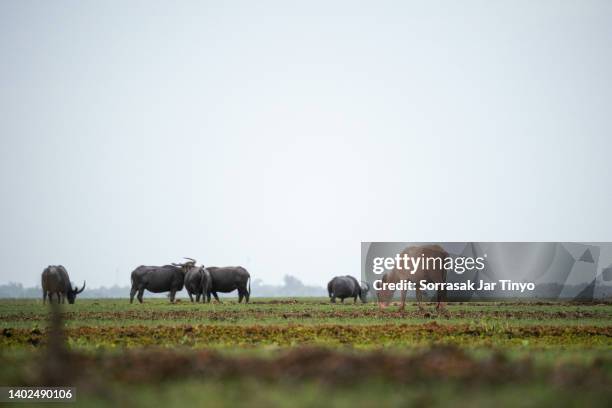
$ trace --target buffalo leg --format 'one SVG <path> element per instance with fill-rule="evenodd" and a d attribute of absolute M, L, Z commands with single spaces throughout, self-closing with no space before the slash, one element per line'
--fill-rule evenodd
<path fill-rule="evenodd" d="M 176 290 L 171 290 L 170 293 L 170 301 L 171 303 L 175 303 Z"/>
<path fill-rule="evenodd" d="M 444 302 L 446 301 L 446 289 L 442 289 L 437 291 L 437 298 L 438 302 L 436 308 L 438 310 L 443 310 L 445 306 Z"/>
<path fill-rule="evenodd" d="M 421 290 L 420 290 L 417 285 L 416 291 L 417 305 L 419 309 L 419 310 L 423 310 L 422 301 L 423 295 Z"/>
<path fill-rule="evenodd" d="M 189 298 L 190 296 L 190 300 L 193 304 L 194 300 L 194 299 L 191 292 L 188 292 Z"/>
<path fill-rule="evenodd" d="M 402 311 L 405 309 L 405 305 L 407 293 L 407 290 L 402 290 L 401 293 L 401 302 L 399 310 Z M 417 288 L 417 292 L 418 294 L 418 290 Z"/>
<path fill-rule="evenodd" d="M 248 303 L 249 301 L 249 293 L 246 288 L 246 284 L 242 289 L 238 289 L 238 299 L 239 297 L 238 303 L 242 302 L 242 299 L 244 299 L 244 303 Z"/>
<path fill-rule="evenodd" d="M 197 293 L 196 296 L 196 303 L 199 303 L 200 302 L 200 298 L 202 294 L 201 293 Z"/>
<path fill-rule="evenodd" d="M 331 303 L 336 303 L 336 298 L 333 294 L 330 298 Z"/>
<path fill-rule="evenodd" d="M 134 297 L 137 291 L 137 287 L 133 286 L 131 289 L 130 294 L 130 304 L 134 303 L 133 302 Z"/>
<path fill-rule="evenodd" d="M 221 303 L 217 294 L 215 291 L 212 291 L 212 293 L 214 297 L 218 303 Z"/>
<path fill-rule="evenodd" d="M 45 304 L 46 303 L 47 293 L 46 291 L 43 291 L 43 304 Z"/>
<path fill-rule="evenodd" d="M 341 303 L 343 303 L 345 298 L 341 298 Z"/>
<path fill-rule="evenodd" d="M 139 302 L 139 303 L 143 303 L 143 301 L 144 287 L 140 287 L 142 288 L 139 288 L 137 298 Z"/>
<path fill-rule="evenodd" d="M 246 287 L 241 290 L 239 290 L 239 297 L 244 299 L 246 304 L 247 303 L 248 303 L 249 298 L 249 294 L 247 288 L 246 290 Z"/>
<path fill-rule="evenodd" d="M 355 296 L 354 299 L 354 303 L 358 302 L 357 301 L 357 296 Z"/>

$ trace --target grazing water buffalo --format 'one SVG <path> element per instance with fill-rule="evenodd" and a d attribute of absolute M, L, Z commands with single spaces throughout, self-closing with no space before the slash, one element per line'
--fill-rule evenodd
<path fill-rule="evenodd" d="M 371 288 L 367 282 L 361 283 L 355 278 L 346 274 L 346 276 L 338 276 L 333 278 L 328 284 L 328 293 L 332 303 L 336 303 L 336 298 L 340 298 L 342 303 L 345 298 L 354 298 L 356 304 L 358 296 L 364 304 L 367 300 L 367 294 Z"/>
<path fill-rule="evenodd" d="M 217 292 L 228 293 L 238 289 L 239 303 L 245 298 L 245 303 L 249 302 L 251 289 L 250 288 L 250 274 L 246 269 L 240 266 L 234 267 L 209 267 L 205 269 L 210 273 L 211 282 L 211 286 L 206 292 L 207 302 L 210 302 L 210 294 L 212 293 L 216 300 L 219 301 Z"/>
<path fill-rule="evenodd" d="M 41 284 L 43 292 L 43 304 L 46 303 L 47 294 L 49 297 L 49 301 L 52 302 L 52 297 L 54 293 L 57 295 L 58 302 L 65 303 L 65 299 L 68 299 L 69 304 L 74 304 L 77 295 L 84 291 L 85 287 L 85 281 L 82 288 L 78 289 L 76 286 L 72 288 L 68 274 L 65 268 L 61 265 L 57 266 L 50 265 L 42 271 Z"/>
<path fill-rule="evenodd" d="M 423 246 L 415 246 L 406 248 L 399 256 L 403 258 L 406 255 L 411 258 L 415 259 L 420 258 L 432 260 L 428 262 L 423 261 L 417 268 L 416 271 L 395 268 L 382 276 L 382 284 L 389 283 L 398 283 L 402 281 L 408 281 L 416 283 L 416 295 L 418 308 L 422 309 L 421 303 L 423 294 L 420 288 L 420 281 L 424 280 L 427 282 L 442 283 L 446 282 L 446 271 L 444 267 L 445 262 L 449 255 L 443 248 L 438 245 L 427 245 Z M 386 289 L 377 291 L 379 306 L 381 309 L 387 307 L 395 291 Z M 437 309 L 443 309 L 446 298 L 446 288 L 437 291 Z M 402 289 L 401 294 L 401 304 L 399 309 L 404 311 L 407 291 Z"/>
<path fill-rule="evenodd" d="M 131 281 L 132 285 L 130 295 L 130 303 L 133 303 L 134 295 L 138 292 L 138 301 L 142 303 L 145 289 L 153 293 L 157 293 L 170 292 L 170 301 L 174 303 L 176 292 L 183 289 L 186 272 L 195 266 L 196 261 L 190 258 L 186 258 L 188 262 L 180 264 L 175 264 L 160 266 L 139 266 L 131 273 Z"/>
<path fill-rule="evenodd" d="M 211 278 L 209 273 L 204 266 L 193 266 L 186 272 L 184 281 L 186 289 L 192 302 L 194 302 L 193 295 L 196 295 L 196 302 L 199 302 L 201 296 L 203 302 L 205 301 L 208 293 L 208 298 L 210 301 Z"/>

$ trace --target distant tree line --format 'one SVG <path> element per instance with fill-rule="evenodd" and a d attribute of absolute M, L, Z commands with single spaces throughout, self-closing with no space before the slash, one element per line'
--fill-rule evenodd
<path fill-rule="evenodd" d="M 570 285 L 563 285 L 556 283 L 548 283 L 544 284 L 537 284 L 534 292 L 519 293 L 515 292 L 497 293 L 493 294 L 489 292 L 467 293 L 456 293 L 449 296 L 449 300 L 476 299 L 499 298 L 529 298 L 552 299 L 557 298 L 559 293 L 563 292 L 565 299 L 572 299 L 587 290 L 588 284 Z M 282 285 L 265 284 L 261 279 L 254 279 L 251 284 L 251 290 L 254 297 L 323 297 L 328 295 L 325 287 L 306 285 L 295 276 L 285 275 Z M 40 287 L 25 287 L 20 283 L 11 283 L 0 285 L 0 298 L 39 298 L 43 295 Z M 110 287 L 88 288 L 79 296 L 82 298 L 129 298 L 130 287 L 114 285 Z M 603 289 L 598 290 L 597 298 L 612 298 L 612 286 L 606 285 Z M 167 294 L 155 294 L 151 293 L 146 296 L 162 298 Z M 225 294 L 219 293 L 219 297 L 235 297 L 235 293 Z M 187 297 L 185 290 L 179 293 L 179 297 Z M 414 299 L 414 293 L 409 292 L 408 297 Z M 399 291 L 394 295 L 399 298 Z M 434 291 L 427 295 L 435 295 Z"/>
<path fill-rule="evenodd" d="M 276 285 L 266 284 L 260 279 L 254 279 L 251 283 L 251 289 L 253 296 L 260 297 L 314 297 L 327 296 L 326 288 L 306 285 L 294 276 L 286 275 L 282 285 Z M 42 290 L 40 286 L 32 287 L 25 287 L 20 283 L 11 282 L 0 286 L 0 298 L 42 298 Z M 123 286 L 115 285 L 110 287 L 88 288 L 78 297 L 83 298 L 129 298 L 130 286 Z M 167 294 L 155 294 L 149 293 L 146 297 L 165 297 Z M 235 293 L 225 294 L 219 293 L 220 296 L 235 297 Z M 186 292 L 182 290 L 179 294 L 187 298 Z"/>

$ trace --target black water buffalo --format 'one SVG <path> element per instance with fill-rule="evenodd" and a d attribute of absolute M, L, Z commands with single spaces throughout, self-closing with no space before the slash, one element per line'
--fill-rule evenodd
<path fill-rule="evenodd" d="M 54 293 L 57 295 L 58 302 L 65 303 L 65 299 L 68 299 L 69 304 L 74 304 L 77 295 L 81 293 L 85 288 L 85 281 L 82 288 L 72 287 L 68 274 L 65 268 L 61 265 L 56 266 L 50 265 L 42 271 L 41 284 L 43 292 L 43 305 L 46 301 L 47 295 L 49 296 L 49 301 L 52 302 L 52 297 Z"/>
<path fill-rule="evenodd" d="M 208 293 L 208 298 L 210 298 L 211 278 L 209 271 L 208 272 L 204 266 L 193 266 L 186 272 L 184 281 L 185 287 L 192 302 L 194 302 L 193 295 L 196 295 L 196 302 L 199 302 L 201 296 L 203 302 L 205 301 Z"/>
<path fill-rule="evenodd" d="M 332 303 L 335 303 L 336 298 L 340 298 L 342 303 L 345 298 L 353 298 L 356 304 L 358 296 L 364 304 L 367 299 L 367 294 L 370 289 L 369 283 L 365 282 L 360 283 L 357 279 L 348 275 L 346 276 L 338 276 L 333 278 L 328 284 L 328 293 Z"/>
<path fill-rule="evenodd" d="M 138 299 L 141 304 L 143 301 L 143 295 L 145 289 L 153 293 L 157 293 L 170 292 L 170 301 L 174 303 L 176 292 L 183 290 L 186 272 L 195 266 L 196 261 L 190 258 L 188 262 L 180 264 L 175 264 L 160 266 L 147 266 L 141 265 L 134 270 L 131 275 L 131 280 L 130 303 L 133 303 L 134 296 L 138 291 Z"/>
<path fill-rule="evenodd" d="M 209 267 L 205 269 L 210 273 L 211 281 L 211 285 L 207 292 L 206 291 L 207 302 L 210 302 L 210 294 L 212 294 L 218 302 L 219 300 L 217 292 L 228 293 L 238 289 L 239 303 L 245 298 L 245 302 L 248 303 L 249 301 L 251 289 L 250 288 L 250 274 L 246 269 L 240 266 L 236 266 L 234 267 Z"/>

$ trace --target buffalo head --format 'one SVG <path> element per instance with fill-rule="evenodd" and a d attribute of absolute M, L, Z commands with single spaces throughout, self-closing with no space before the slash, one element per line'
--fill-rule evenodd
<path fill-rule="evenodd" d="M 173 266 L 181 268 L 183 273 L 185 273 L 195 266 L 197 262 L 196 260 L 192 258 L 185 257 L 183 258 L 187 260 L 187 262 L 181 263 L 172 263 L 172 267 Z"/>
<path fill-rule="evenodd" d="M 75 287 L 68 290 L 67 291 L 66 296 L 69 303 L 70 304 L 74 304 L 77 295 L 83 292 L 85 288 L 86 283 L 84 280 L 84 283 L 81 289 L 79 289 L 75 285 Z"/>

